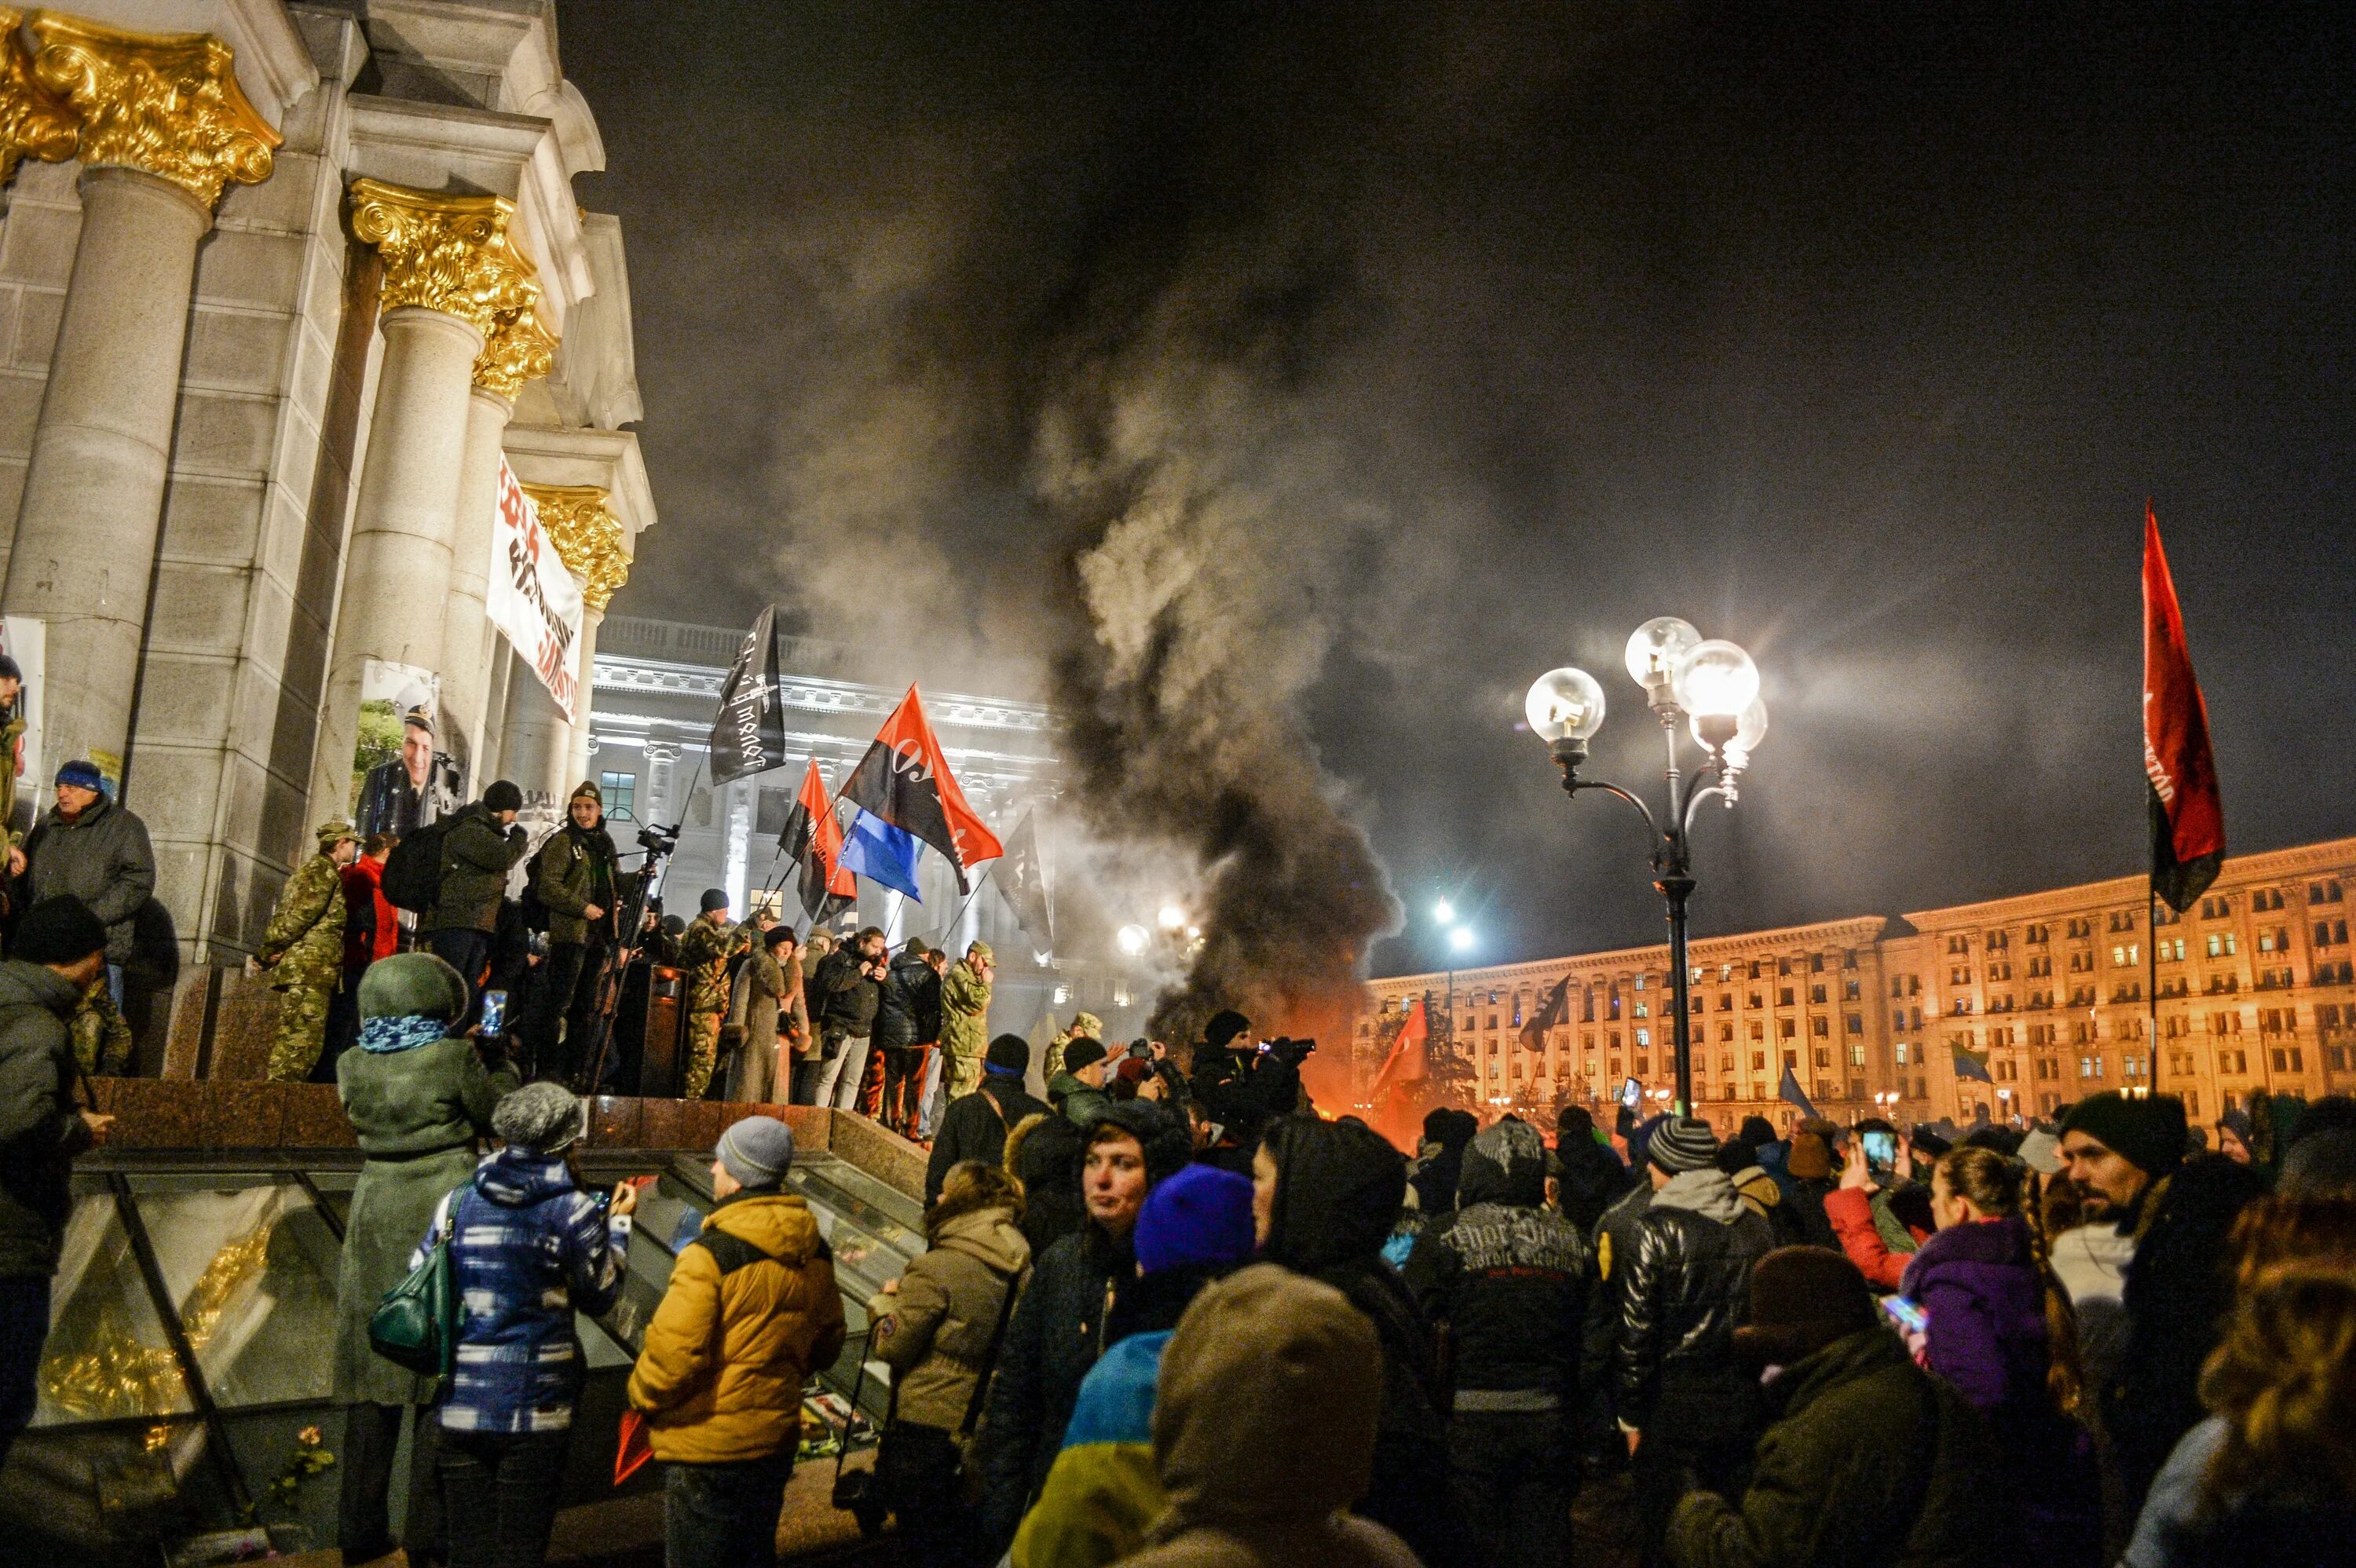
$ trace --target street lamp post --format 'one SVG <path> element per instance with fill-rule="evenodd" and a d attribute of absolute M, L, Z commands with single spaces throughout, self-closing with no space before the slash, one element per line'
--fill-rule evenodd
<path fill-rule="evenodd" d="M 1768 727 L 1757 668 L 1747 653 L 1730 641 L 1704 639 L 1688 622 L 1660 616 L 1638 628 L 1627 644 L 1625 661 L 1630 676 L 1644 688 L 1665 743 L 1666 812 L 1658 816 L 1640 796 L 1613 784 L 1578 776 L 1607 708 L 1601 686 L 1583 670 L 1566 667 L 1542 675 L 1526 694 L 1526 715 L 1534 733 L 1549 743 L 1567 794 L 1596 789 L 1626 801 L 1644 816 L 1652 840 L 1655 885 L 1665 900 L 1667 917 L 1676 1105 L 1681 1114 L 1693 1114 L 1687 905 L 1694 888 L 1689 839 L 1694 815 L 1703 801 L 1717 797 L 1730 809 L 1738 802 L 1740 776 Z M 1704 751 L 1706 759 L 1689 778 L 1681 768 L 1678 732 L 1682 727 Z"/>

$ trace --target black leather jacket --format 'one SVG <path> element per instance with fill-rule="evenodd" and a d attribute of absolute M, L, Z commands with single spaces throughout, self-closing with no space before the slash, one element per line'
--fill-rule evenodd
<path fill-rule="evenodd" d="M 1659 1396 L 1664 1377 L 1682 1373 L 1722 1374 L 1731 1369 L 1732 1331 L 1747 1315 L 1751 1270 L 1775 1243 L 1770 1221 L 1734 1200 L 1738 1211 L 1725 1221 L 1690 1209 L 1665 1204 L 1656 1199 L 1631 1226 L 1630 1257 L 1614 1264 L 1615 1275 L 1625 1270 L 1619 1292 L 1614 1381 L 1616 1413 L 1621 1420 L 1641 1429 Z"/>

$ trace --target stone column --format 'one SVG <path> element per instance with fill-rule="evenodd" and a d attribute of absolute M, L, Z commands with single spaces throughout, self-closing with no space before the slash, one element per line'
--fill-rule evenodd
<path fill-rule="evenodd" d="M 488 776 L 515 782 L 530 801 L 535 795 L 553 798 L 561 788 L 556 783 L 569 756 L 569 728 L 548 691 L 530 667 L 510 653 L 513 661 L 501 731 L 501 753 L 498 771 Z"/>
<path fill-rule="evenodd" d="M 673 742 L 649 740 L 642 749 L 647 766 L 646 786 L 641 793 L 637 814 L 643 822 L 667 826 L 679 819 L 680 815 L 672 800 L 675 764 L 680 749 Z"/>
<path fill-rule="evenodd" d="M 631 560 L 626 529 L 612 509 L 609 491 L 595 485 L 525 485 L 545 529 L 561 560 L 582 586 L 584 603 L 583 633 L 576 649 L 576 719 L 565 728 L 554 763 L 563 776 L 555 788 L 568 793 L 585 774 L 594 691 L 594 660 L 598 630 L 613 592 L 625 583 Z"/>
<path fill-rule="evenodd" d="M 524 382 L 548 374 L 556 344 L 539 321 L 536 304 L 498 315 L 484 347 L 475 362 L 455 507 L 451 585 L 444 620 L 443 713 L 466 745 L 475 793 L 490 781 L 497 752 L 490 740 L 496 656 L 505 651 L 504 639 L 486 616 L 502 437 L 512 415 L 515 397 Z"/>
<path fill-rule="evenodd" d="M 365 666 L 373 659 L 415 666 L 449 677 L 443 635 L 453 581 L 453 542 L 476 365 L 500 314 L 530 308 L 530 264 L 509 240 L 514 204 L 499 197 L 428 194 L 363 178 L 350 187 L 354 236 L 377 248 L 383 261 L 382 356 L 347 556 L 312 779 L 313 816 L 342 810 L 348 785 Z M 465 648 L 458 656 L 478 661 L 479 648 Z"/>
<path fill-rule="evenodd" d="M 38 417 L 0 609 L 47 622 L 45 751 L 52 763 L 85 755 L 119 779 L 125 763 L 198 252 L 224 185 L 266 179 L 280 138 L 239 91 L 230 48 L 207 35 L 135 35 L 44 13 L 30 23 L 36 51 L 25 60 L 10 12 L 8 67 L 0 89 L 6 166 L 21 153 L 82 159 L 80 232 Z M 61 123 L 79 127 L 73 146 L 61 149 Z"/>

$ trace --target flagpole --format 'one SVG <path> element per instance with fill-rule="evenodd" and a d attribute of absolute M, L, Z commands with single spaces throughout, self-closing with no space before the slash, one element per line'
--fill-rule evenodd
<path fill-rule="evenodd" d="M 2158 972 L 2157 968 L 2159 923 L 2157 913 L 2159 904 L 2157 888 L 2147 884 L 2147 1004 L 2148 1035 L 2147 1041 L 2146 1086 L 2147 1093 L 2157 1091 L 2157 1051 L 2159 1035 Z"/>
<path fill-rule="evenodd" d="M 945 929 L 945 940 L 953 940 L 955 931 L 965 912 L 979 894 L 998 862 L 992 860 L 958 907 Z"/>

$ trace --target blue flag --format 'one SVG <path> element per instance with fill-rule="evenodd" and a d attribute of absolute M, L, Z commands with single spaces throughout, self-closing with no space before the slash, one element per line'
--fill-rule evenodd
<path fill-rule="evenodd" d="M 1779 1097 L 1798 1108 L 1804 1116 L 1815 1119 L 1818 1113 L 1803 1090 L 1793 1068 L 1787 1065 L 1784 1069 L 1779 1088 Z"/>
<path fill-rule="evenodd" d="M 862 810 L 856 815 L 846 837 L 840 863 L 848 869 L 920 902 L 916 874 L 917 841 L 911 834 Z"/>

